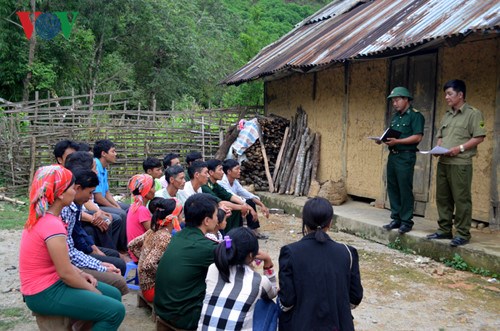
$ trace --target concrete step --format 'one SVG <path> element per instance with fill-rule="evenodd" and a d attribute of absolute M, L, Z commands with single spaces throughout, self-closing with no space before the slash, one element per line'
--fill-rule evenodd
<path fill-rule="evenodd" d="M 437 261 L 442 261 L 443 259 L 452 260 L 456 252 L 470 267 L 481 268 L 500 275 L 500 231 L 492 231 L 488 228 L 479 229 L 471 229 L 472 238 L 469 244 L 459 247 L 450 247 L 450 240 L 426 240 L 427 235 L 433 233 L 437 230 L 437 222 L 419 217 L 414 217 L 415 224 L 411 232 L 401 235 L 395 230 L 387 231 L 381 227 L 390 222 L 390 211 L 371 206 L 367 203 L 352 201 L 348 201 L 340 206 L 334 206 L 334 226 L 340 231 L 348 233 L 386 245 L 393 243 L 399 238 L 398 245 L 411 250 L 416 254 L 432 258 Z M 299 218 L 307 197 L 297 197 L 266 192 L 256 192 L 267 207 L 281 208 L 288 214 L 294 214 Z"/>

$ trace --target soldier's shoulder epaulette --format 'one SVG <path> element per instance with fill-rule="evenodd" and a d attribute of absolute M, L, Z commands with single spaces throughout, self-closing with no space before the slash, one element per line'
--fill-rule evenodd
<path fill-rule="evenodd" d="M 420 111 L 418 109 L 414 108 L 412 108 L 413 112 L 419 113 Z"/>
<path fill-rule="evenodd" d="M 467 103 L 467 107 L 473 111 L 475 112 L 479 112 L 479 109 L 475 108 L 475 107 L 468 104 Z"/>

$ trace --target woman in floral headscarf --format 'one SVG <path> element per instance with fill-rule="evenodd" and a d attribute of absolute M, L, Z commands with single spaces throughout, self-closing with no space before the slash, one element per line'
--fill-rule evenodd
<path fill-rule="evenodd" d="M 134 200 L 127 214 L 127 222 L 126 226 L 127 236 L 127 242 L 129 243 L 134 239 L 149 230 L 151 226 L 151 214 L 146 206 L 151 199 L 153 199 L 155 193 L 153 177 L 147 174 L 139 174 L 134 176 L 129 180 L 128 187 L 132 194 Z M 138 256 L 135 256 L 129 249 L 129 255 L 134 262 L 138 262 Z"/>
<path fill-rule="evenodd" d="M 35 174 L 30 193 L 30 206 L 29 215 L 23 231 L 20 246 L 19 269 L 21 285 L 21 291 L 28 307 L 34 312 L 44 315 L 53 315 L 66 316 L 78 320 L 94 321 L 93 330 L 117 330 L 125 315 L 125 309 L 121 301 L 121 294 L 116 288 L 96 281 L 94 277 L 79 270 L 70 263 L 66 239 L 67 233 L 63 223 L 59 216 L 62 208 L 71 204 L 75 196 L 72 172 L 58 165 L 40 167 Z"/>
<path fill-rule="evenodd" d="M 156 271 L 161 257 L 165 251 L 170 241 L 172 234 L 181 230 L 180 223 L 182 220 L 182 212 L 183 208 L 179 200 L 175 198 L 167 199 L 156 197 L 149 204 L 149 209 L 152 213 L 151 228 L 144 234 L 131 241 L 128 246 L 135 256 L 140 256 L 138 265 L 140 288 L 145 299 L 149 302 L 153 302 L 154 296 Z"/>

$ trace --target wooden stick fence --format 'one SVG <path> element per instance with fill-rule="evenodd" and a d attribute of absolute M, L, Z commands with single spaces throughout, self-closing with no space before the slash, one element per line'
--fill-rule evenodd
<path fill-rule="evenodd" d="M 182 155 L 192 150 L 201 151 L 207 159 L 214 156 L 228 127 L 235 124 L 242 117 L 249 118 L 263 114 L 263 107 L 243 107 L 223 109 L 219 108 L 212 109 L 179 111 L 167 110 L 157 110 L 153 101 L 153 110 L 137 109 L 128 109 L 127 91 L 96 93 L 93 103 L 89 104 L 92 95 L 74 95 L 67 97 L 51 97 L 41 100 L 36 92 L 35 100 L 24 103 L 0 103 L 0 156 L 0 178 L 11 193 L 25 194 L 34 172 L 39 166 L 54 163 L 53 147 L 60 140 L 68 139 L 91 144 L 100 139 L 110 139 L 116 144 L 118 155 L 118 162 L 110 168 L 110 184 L 114 192 L 125 193 L 127 180 L 134 174 L 143 172 L 142 161 L 149 156 L 161 158 L 169 152 L 176 152 Z"/>

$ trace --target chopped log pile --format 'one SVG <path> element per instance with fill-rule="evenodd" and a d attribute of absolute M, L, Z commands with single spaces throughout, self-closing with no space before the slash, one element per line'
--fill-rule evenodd
<path fill-rule="evenodd" d="M 267 190 L 281 194 L 288 194 L 298 196 L 308 195 L 310 184 L 316 177 L 319 161 L 320 135 L 312 132 L 307 126 L 307 115 L 303 109 L 299 107 L 291 122 L 281 117 L 276 116 L 264 117 L 259 117 L 258 121 L 261 128 L 261 137 L 245 151 L 246 160 L 241 163 L 241 184 L 246 185 L 254 184 L 256 190 Z M 235 140 L 235 128 L 231 127 L 221 148 L 222 154 L 229 149 L 229 145 Z"/>
<path fill-rule="evenodd" d="M 281 158 L 276 161 L 279 165 L 273 176 L 274 180 L 274 191 L 279 193 L 300 196 L 307 195 L 311 184 L 311 179 L 315 179 L 319 162 L 320 134 L 311 132 L 307 125 L 307 115 L 302 108 L 299 107 L 296 115 L 292 120 L 288 135 L 283 141 Z"/>
<path fill-rule="evenodd" d="M 277 158 L 286 128 L 289 124 L 288 120 L 278 116 L 272 115 L 267 117 L 259 117 L 258 120 L 261 131 L 262 139 L 259 138 L 256 142 L 245 151 L 245 155 L 248 160 L 242 162 L 241 167 L 241 183 L 245 185 L 254 184 L 256 190 L 268 190 L 273 185 L 271 176 L 274 170 Z M 268 170 L 266 175 L 266 160 Z M 265 154 L 262 153 L 264 149 Z"/>

